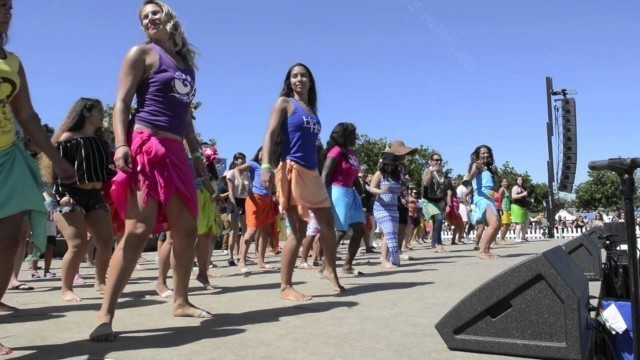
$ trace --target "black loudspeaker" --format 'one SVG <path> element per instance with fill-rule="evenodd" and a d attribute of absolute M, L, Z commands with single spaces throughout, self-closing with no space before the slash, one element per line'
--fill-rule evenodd
<path fill-rule="evenodd" d="M 563 246 L 566 252 L 587 277 L 589 281 L 600 281 L 602 278 L 602 264 L 601 247 L 596 239 L 594 239 L 588 234 L 584 234 L 567 242 Z"/>
<path fill-rule="evenodd" d="M 577 129 L 576 106 L 574 98 L 566 98 L 562 100 L 562 130 L 563 158 L 561 174 L 558 183 L 558 191 L 571 193 L 572 192 L 575 179 L 577 159 Z"/>
<path fill-rule="evenodd" d="M 626 230 L 625 223 L 623 222 L 608 222 L 603 224 L 604 231 L 609 234 L 613 234 L 616 235 L 615 239 L 619 241 L 625 241 L 627 240 L 626 235 Z"/>
<path fill-rule="evenodd" d="M 452 350 L 536 358 L 559 359 L 583 359 L 589 351 L 590 338 L 592 331 L 588 330 L 590 320 L 588 311 L 589 293 L 587 278 L 562 247 L 558 246 L 517 264 L 497 275 L 474 290 L 453 307 L 435 326 L 448 348 Z"/>

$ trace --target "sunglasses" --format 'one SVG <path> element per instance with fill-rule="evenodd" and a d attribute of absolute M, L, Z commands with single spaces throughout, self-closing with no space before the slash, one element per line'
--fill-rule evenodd
<path fill-rule="evenodd" d="M 438 162 L 442 162 L 442 159 L 432 159 L 432 161 Z"/>

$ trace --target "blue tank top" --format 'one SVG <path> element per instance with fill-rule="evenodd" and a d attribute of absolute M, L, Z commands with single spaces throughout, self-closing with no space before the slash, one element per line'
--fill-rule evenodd
<path fill-rule="evenodd" d="M 472 184 L 474 191 L 474 203 L 476 199 L 483 198 L 491 200 L 493 203 L 494 184 L 494 180 L 491 173 L 486 170 L 477 173 L 472 180 Z"/>
<path fill-rule="evenodd" d="M 321 130 L 321 123 L 317 116 L 306 111 L 294 98 L 290 98 L 294 106 L 294 110 L 288 117 L 286 122 L 283 121 L 281 126 L 282 140 L 282 160 L 288 159 L 310 170 L 316 170 L 318 161 L 317 156 L 316 143 Z"/>
<path fill-rule="evenodd" d="M 134 123 L 138 123 L 162 131 L 166 131 L 184 138 L 186 122 L 190 111 L 190 105 L 195 95 L 195 71 L 186 63 L 184 68 L 180 68 L 170 56 L 158 45 L 151 43 L 150 45 L 158 55 L 158 65 L 155 71 L 141 81 L 136 92 L 137 104 L 132 119 Z"/>
<path fill-rule="evenodd" d="M 261 165 L 253 161 L 249 161 L 250 167 L 249 173 L 252 184 L 252 193 L 255 194 L 267 196 L 271 194 L 262 186 L 261 181 Z"/>

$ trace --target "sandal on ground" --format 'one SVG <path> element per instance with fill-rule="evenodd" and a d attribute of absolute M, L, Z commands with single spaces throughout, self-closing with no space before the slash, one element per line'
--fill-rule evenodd
<path fill-rule="evenodd" d="M 10 290 L 15 290 L 28 291 L 33 290 L 35 289 L 31 286 L 25 283 L 19 283 L 19 284 L 13 287 L 7 288 Z"/>
<path fill-rule="evenodd" d="M 300 262 L 297 267 L 300 269 L 309 270 L 314 270 L 315 268 L 315 267 L 307 262 Z"/>
<path fill-rule="evenodd" d="M 30 274 L 30 278 L 33 279 L 38 279 L 42 277 L 38 274 L 38 272 L 37 271 L 34 271 Z"/>
<path fill-rule="evenodd" d="M 78 274 L 76 274 L 73 281 L 73 285 L 85 285 L 86 283 L 86 281 Z"/>
<path fill-rule="evenodd" d="M 46 272 L 44 275 L 45 278 L 55 278 L 56 274 L 52 272 Z"/>

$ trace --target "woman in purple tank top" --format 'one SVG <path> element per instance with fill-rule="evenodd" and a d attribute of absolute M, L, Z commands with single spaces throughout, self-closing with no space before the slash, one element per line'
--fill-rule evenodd
<path fill-rule="evenodd" d="M 148 37 L 146 44 L 132 47 L 125 57 L 119 76 L 119 84 L 113 113 L 115 142 L 116 148 L 114 158 L 118 173 L 112 182 L 111 195 L 115 207 L 121 219 L 126 219 L 124 234 L 113 254 L 109 267 L 109 276 L 105 290 L 102 306 L 98 315 L 97 328 L 89 335 L 92 341 L 112 341 L 116 338 L 112 325 L 117 301 L 134 269 L 151 231 L 160 232 L 165 225 L 173 237 L 174 271 L 173 315 L 183 317 L 210 318 L 211 314 L 192 305 L 188 299 L 188 287 L 197 230 L 198 201 L 193 176 L 194 168 L 198 177 L 205 177 L 205 169 L 193 126 L 190 105 L 195 94 L 194 51 L 187 40 L 174 12 L 164 3 L 154 0 L 146 0 L 140 9 L 139 16 L 142 28 Z M 193 161 L 192 167 L 184 150 L 183 137 L 187 142 Z M 130 121 L 130 109 L 134 94 L 137 99 L 137 107 Z"/>
<path fill-rule="evenodd" d="M 312 299 L 292 287 L 292 275 L 299 247 L 305 237 L 309 210 L 313 212 L 320 226 L 320 240 L 325 258 L 322 275 L 331 281 L 334 291 L 338 292 L 345 291 L 339 282 L 336 270 L 336 256 L 337 244 L 334 228 L 334 220 L 330 201 L 327 191 L 317 170 L 318 162 L 316 144 L 321 128 L 321 123 L 317 116 L 317 94 L 314 79 L 308 67 L 302 64 L 294 64 L 286 74 L 283 88 L 270 116 L 268 128 L 263 145 L 261 182 L 264 188 L 269 188 L 275 182 L 280 207 L 286 212 L 294 236 L 285 243 L 282 255 L 281 286 L 280 298 L 288 300 L 303 301 Z M 273 181 L 273 174 L 270 163 L 278 163 L 279 157 L 280 162 Z"/>

